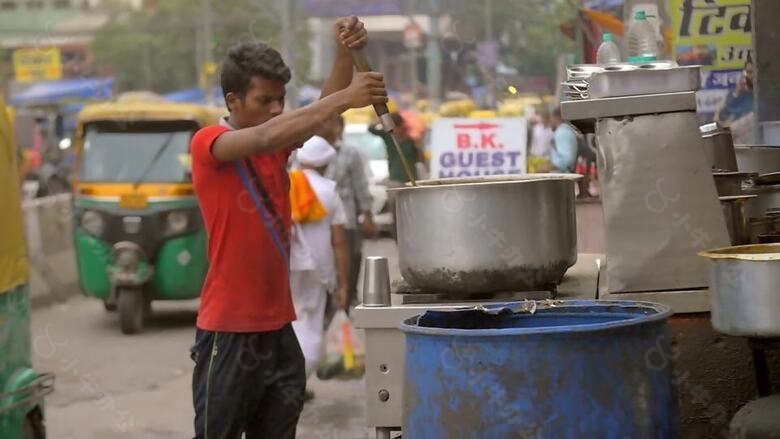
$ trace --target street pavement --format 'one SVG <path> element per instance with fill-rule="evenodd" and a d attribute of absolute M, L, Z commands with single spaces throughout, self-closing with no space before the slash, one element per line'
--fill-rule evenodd
<path fill-rule="evenodd" d="M 101 302 L 79 296 L 65 303 L 34 310 L 32 320 L 33 357 L 36 370 L 56 373 L 55 392 L 46 399 L 46 418 L 49 437 L 61 439 L 180 439 L 193 437 L 192 421 L 194 414 L 191 401 L 191 376 L 193 364 L 188 355 L 193 338 L 198 301 L 174 302 L 154 302 L 154 313 L 142 335 L 128 336 L 121 335 L 115 314 L 105 312 Z M 348 381 L 331 380 L 323 382 L 314 377 L 308 382 L 316 397 L 304 410 L 298 430 L 298 438 L 331 439 L 345 439 L 373 437 L 365 425 L 364 381 L 360 379 Z M 397 271 L 396 245 L 389 239 L 365 243 L 364 254 L 389 256 L 392 270 Z"/>

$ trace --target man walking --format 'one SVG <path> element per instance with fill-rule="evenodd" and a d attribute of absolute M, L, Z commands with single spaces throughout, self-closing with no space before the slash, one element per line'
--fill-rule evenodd
<path fill-rule="evenodd" d="M 371 210 L 373 199 L 370 193 L 368 179 L 366 175 L 364 161 L 356 147 L 343 143 L 344 120 L 339 115 L 323 133 L 323 137 L 335 148 L 336 155 L 328 167 L 325 176 L 336 182 L 338 192 L 344 205 L 347 219 L 345 230 L 349 251 L 349 281 L 347 285 L 348 297 L 347 305 L 354 305 L 357 301 L 357 286 L 362 257 L 362 237 L 364 233 L 369 238 L 375 237 L 377 231 Z M 362 231 L 358 220 L 359 214 L 363 215 Z"/>
<path fill-rule="evenodd" d="M 336 187 L 336 182 L 323 176 L 325 170 L 336 155 L 336 150 L 322 137 L 314 136 L 304 144 L 297 154 L 298 166 L 302 169 L 291 171 L 291 190 L 292 216 L 294 221 L 291 260 L 291 289 L 297 320 L 292 324 L 305 358 L 307 379 L 316 368 L 323 354 L 324 323 L 328 291 L 334 292 L 335 302 L 343 309 L 347 309 L 349 268 L 347 240 L 344 228 L 347 221 L 345 210 Z M 310 392 L 306 392 L 307 399 L 314 395 Z"/>
<path fill-rule="evenodd" d="M 193 138 L 191 147 L 194 186 L 208 234 L 209 270 L 203 287 L 195 342 L 190 353 L 196 364 L 193 375 L 194 424 L 196 439 L 237 439 L 244 433 L 247 439 L 268 438 L 294 438 L 303 402 L 305 383 L 304 359 L 291 325 L 295 318 L 290 289 L 289 265 L 291 217 L 288 178 L 286 167 L 290 152 L 320 130 L 324 123 L 347 109 L 387 102 L 387 94 L 381 73 L 357 73 L 354 78 L 350 49 L 362 49 L 368 40 L 362 23 L 355 17 L 338 20 L 334 28 L 339 49 L 331 75 L 324 85 L 322 98 L 311 105 L 282 114 L 290 71 L 277 51 L 262 43 L 238 45 L 230 50 L 221 70 L 221 84 L 230 115 L 221 124 L 201 129 Z"/>

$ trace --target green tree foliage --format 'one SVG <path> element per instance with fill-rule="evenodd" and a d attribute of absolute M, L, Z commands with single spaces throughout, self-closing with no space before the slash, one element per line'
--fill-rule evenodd
<path fill-rule="evenodd" d="M 161 93 L 199 86 L 198 61 L 202 59 L 202 14 L 199 0 L 166 0 L 158 2 L 155 10 L 127 11 L 115 11 L 112 17 L 93 39 L 92 48 L 98 66 L 111 66 L 116 73 L 118 90 L 133 90 L 146 89 Z M 218 62 L 223 59 L 229 47 L 239 42 L 260 41 L 279 49 L 280 21 L 274 0 L 212 0 L 213 59 Z M 305 79 L 309 66 L 309 32 L 305 19 L 297 19 L 294 31 L 297 43 L 294 60 L 286 60 L 298 77 Z"/>
<path fill-rule="evenodd" d="M 576 17 L 578 0 L 493 0 L 492 28 L 494 33 L 493 38 L 499 40 L 503 61 L 525 75 L 540 75 L 555 76 L 556 60 L 559 54 L 573 50 L 573 44 L 560 30 L 561 24 Z M 467 2 L 465 8 L 454 17 L 463 23 L 466 36 L 460 35 L 465 41 L 474 38 L 478 41 L 485 41 L 485 2 Z"/>

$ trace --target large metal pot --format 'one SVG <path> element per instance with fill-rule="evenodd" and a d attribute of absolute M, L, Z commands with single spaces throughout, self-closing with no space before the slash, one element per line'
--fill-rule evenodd
<path fill-rule="evenodd" d="M 738 167 L 731 132 L 729 128 L 723 127 L 719 127 L 716 123 L 700 126 L 700 131 L 702 135 L 705 151 L 713 169 L 723 171 L 737 171 Z"/>
<path fill-rule="evenodd" d="M 577 261 L 576 213 L 574 185 L 579 176 L 572 174 L 540 174 L 523 176 L 510 176 L 420 181 L 416 187 L 407 187 L 390 190 L 396 198 L 398 246 L 401 274 L 409 284 L 423 291 L 459 295 L 491 292 L 551 289 L 560 282 L 566 270 Z"/>
<path fill-rule="evenodd" d="M 748 337 L 780 337 L 780 294 L 777 289 L 780 284 L 780 243 L 728 247 L 699 253 L 710 260 L 710 286 L 711 318 L 713 326 L 717 331 L 730 335 Z"/>
<path fill-rule="evenodd" d="M 762 145 L 735 145 L 735 152 L 739 171 L 745 172 L 755 172 L 761 174 L 775 172 L 780 170 L 780 147 L 776 146 Z"/>

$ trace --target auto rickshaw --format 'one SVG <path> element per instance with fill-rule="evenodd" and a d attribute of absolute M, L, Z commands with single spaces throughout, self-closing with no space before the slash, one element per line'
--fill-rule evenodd
<path fill-rule="evenodd" d="M 74 178 L 75 246 L 81 287 L 85 295 L 101 299 L 107 311 L 118 311 L 121 330 L 127 335 L 142 331 L 145 316 L 150 313 L 152 300 L 184 300 L 198 297 L 207 271 L 206 234 L 191 180 L 191 161 L 189 149 L 191 137 L 201 127 L 216 123 L 227 110 L 198 105 L 153 101 L 111 102 L 91 105 L 84 108 L 79 116 L 75 146 L 76 162 Z"/>
<path fill-rule="evenodd" d="M 37 373 L 32 367 L 30 316 L 31 310 L 28 287 L 29 265 L 25 240 L 21 204 L 21 191 L 15 142 L 13 137 L 10 120 L 0 97 L 0 205 L 4 209 L 0 219 L 0 438 L 46 439 L 44 420 L 44 397 L 53 390 L 53 374 Z"/>

